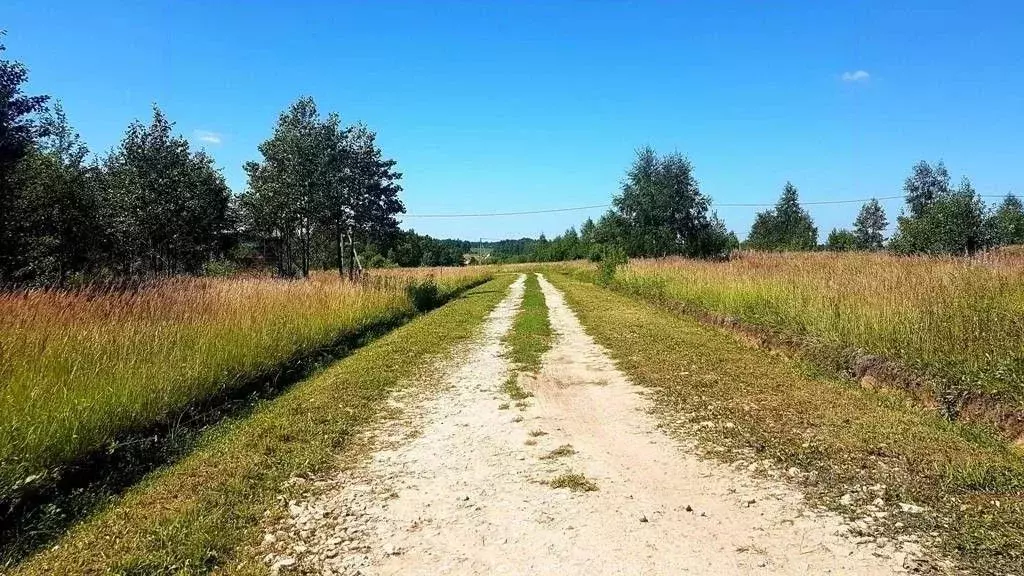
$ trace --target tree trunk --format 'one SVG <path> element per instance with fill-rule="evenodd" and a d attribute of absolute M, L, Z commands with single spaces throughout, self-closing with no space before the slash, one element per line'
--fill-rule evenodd
<path fill-rule="evenodd" d="M 304 226 L 301 235 L 302 261 L 302 274 L 303 278 L 308 278 L 309 274 L 309 236 L 308 227 Z"/>
<path fill-rule="evenodd" d="M 337 260 L 339 275 L 340 277 L 344 278 L 344 236 L 341 222 L 339 221 L 336 228 L 337 236 Z"/>
<path fill-rule="evenodd" d="M 349 274 L 349 280 L 354 282 L 356 262 L 354 243 L 351 233 L 351 227 L 348 232 L 349 244 L 350 257 Z"/>

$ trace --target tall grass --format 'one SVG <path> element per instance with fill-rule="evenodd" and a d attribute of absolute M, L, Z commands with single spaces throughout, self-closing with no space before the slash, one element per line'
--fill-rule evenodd
<path fill-rule="evenodd" d="M 394 271 L 352 284 L 325 272 L 305 281 L 256 278 L 166 280 L 129 291 L 29 291 L 0 293 L 0 503 L 33 482 L 43 482 L 56 468 L 182 412 L 190 406 L 218 396 L 288 362 L 337 341 L 341 336 L 358 334 L 371 327 L 397 322 L 417 312 L 408 285 L 421 283 L 429 274 L 442 297 L 485 278 L 487 269 Z"/>
<path fill-rule="evenodd" d="M 856 349 L 897 361 L 961 389 L 1000 393 L 1024 403 L 1024 258 L 1010 254 L 995 255 L 979 259 L 919 257 L 897 257 L 884 254 L 787 253 L 773 254 L 742 252 L 728 262 L 710 262 L 671 258 L 633 261 L 615 276 L 615 286 L 625 291 L 654 298 L 667 298 L 697 312 L 708 312 L 836 348 Z"/>

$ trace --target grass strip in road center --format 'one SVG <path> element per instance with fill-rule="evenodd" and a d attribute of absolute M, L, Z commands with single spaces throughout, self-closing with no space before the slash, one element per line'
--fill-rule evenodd
<path fill-rule="evenodd" d="M 638 384 L 652 389 L 659 418 L 675 432 L 699 437 L 704 454 L 730 461 L 773 462 L 777 471 L 792 471 L 812 501 L 852 516 L 854 511 L 841 497 L 851 493 L 861 497 L 860 488 L 884 485 L 884 507 L 889 513 L 875 522 L 883 533 L 897 528 L 922 534 L 939 533 L 935 548 L 958 563 L 962 573 L 1021 573 L 1024 569 L 1024 465 L 1018 452 L 999 439 L 995 431 L 981 426 L 948 422 L 935 413 L 909 405 L 899 397 L 816 374 L 810 366 L 743 345 L 734 335 L 695 320 L 597 286 L 552 273 L 550 280 L 564 291 L 568 302 L 595 340 L 610 350 L 620 367 Z"/>
<path fill-rule="evenodd" d="M 454 345 L 470 338 L 506 291 L 513 277 L 501 276 L 470 291 L 444 307 L 416 319 L 255 409 L 247 418 L 223 423 L 211 430 L 193 453 L 178 463 L 150 476 L 102 513 L 72 529 L 56 546 L 31 558 L 11 570 L 11 575 L 94 574 L 182 575 L 216 573 L 266 573 L 267 568 L 241 549 L 258 543 L 265 512 L 272 508 L 286 481 L 293 476 L 321 472 L 339 464 L 338 456 L 380 413 L 386 397 L 404 383 L 411 381 Z"/>
<path fill-rule="evenodd" d="M 540 368 L 542 355 L 551 347 L 552 333 L 548 315 L 548 310 L 536 273 L 531 273 L 526 276 L 524 295 L 521 306 L 516 316 L 511 330 L 505 340 L 509 350 L 510 359 L 518 370 L 528 372 L 535 372 Z"/>

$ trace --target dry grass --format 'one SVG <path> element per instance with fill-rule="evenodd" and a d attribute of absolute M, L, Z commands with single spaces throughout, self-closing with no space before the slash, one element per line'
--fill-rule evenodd
<path fill-rule="evenodd" d="M 554 459 L 569 456 L 576 454 L 576 450 L 569 444 L 564 444 L 541 456 L 539 458 L 543 460 L 550 459 Z"/>
<path fill-rule="evenodd" d="M 1024 259 L 1009 253 L 978 259 L 917 257 L 897 257 L 884 254 L 785 253 L 781 254 L 743 253 L 729 262 L 706 262 L 675 258 L 633 261 L 616 275 L 614 288 L 655 300 L 668 299 L 696 312 L 708 312 L 808 340 L 824 348 L 857 349 L 897 361 L 945 382 L 958 391 L 982 390 L 1024 401 Z"/>
<path fill-rule="evenodd" d="M 128 434 L 179 416 L 187 407 L 228 392 L 288 361 L 330 345 L 340 337 L 361 332 L 372 326 L 392 325 L 416 313 L 405 287 L 429 274 L 435 275 L 441 292 L 454 290 L 482 278 L 488 271 L 477 268 L 457 272 L 432 270 L 391 272 L 354 285 L 326 272 L 304 282 L 264 278 L 206 279 L 178 279 L 159 282 L 131 291 L 31 291 L 0 294 L 0 447 L 0 503 L 35 483 L 45 482 L 54 469 L 94 451 L 108 448 Z"/>
<path fill-rule="evenodd" d="M 581 473 L 565 473 L 549 480 L 547 483 L 550 487 L 555 489 L 566 488 L 574 492 L 589 492 L 598 490 L 597 484 Z"/>

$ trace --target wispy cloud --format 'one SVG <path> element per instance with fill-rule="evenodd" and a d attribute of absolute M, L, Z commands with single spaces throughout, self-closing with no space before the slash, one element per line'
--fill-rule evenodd
<path fill-rule="evenodd" d="M 865 82 L 870 79 L 870 75 L 867 71 L 861 70 L 857 70 L 852 72 L 844 72 L 841 77 L 842 81 L 847 82 Z"/>
<path fill-rule="evenodd" d="M 216 145 L 222 144 L 222 135 L 216 132 L 205 130 L 194 130 L 193 137 L 198 141 Z"/>

